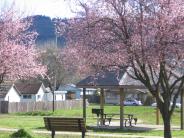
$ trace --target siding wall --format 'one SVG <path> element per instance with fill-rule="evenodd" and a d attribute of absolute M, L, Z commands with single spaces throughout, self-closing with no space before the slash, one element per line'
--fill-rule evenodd
<path fill-rule="evenodd" d="M 20 102 L 21 101 L 21 97 L 20 96 L 17 92 L 13 86 L 12 86 L 6 95 L 4 99 L 5 101 L 14 102 Z"/>

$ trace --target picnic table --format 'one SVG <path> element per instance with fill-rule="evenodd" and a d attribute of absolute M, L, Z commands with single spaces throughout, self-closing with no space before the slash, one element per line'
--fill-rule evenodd
<path fill-rule="evenodd" d="M 104 116 L 104 112 L 103 109 L 92 109 L 92 114 L 96 114 L 97 118 L 97 126 L 101 125 L 105 125 L 106 122 L 110 123 L 109 124 L 110 126 L 111 118 L 106 116 L 105 114 Z"/>
<path fill-rule="evenodd" d="M 126 127 L 128 122 L 130 127 L 131 126 L 132 128 L 132 126 L 133 120 L 135 125 L 136 125 L 138 119 L 134 117 L 136 115 L 132 114 L 123 114 L 124 118 L 125 127 Z M 117 113 L 104 113 L 105 119 L 107 117 L 111 117 L 113 120 L 113 117 L 118 115 L 119 116 L 121 115 Z"/>
<path fill-rule="evenodd" d="M 103 109 L 92 109 L 92 113 L 97 115 L 97 126 L 99 126 L 99 122 L 103 121 L 101 122 L 103 122 L 102 125 L 106 125 L 105 124 L 107 120 L 110 126 L 111 120 L 112 120 L 114 116 L 120 116 L 120 114 L 118 113 L 104 113 Z M 134 117 L 134 114 L 123 114 L 124 118 L 125 127 L 127 127 L 127 122 L 131 128 L 132 126 L 133 120 L 135 125 L 136 125 L 138 119 Z"/>

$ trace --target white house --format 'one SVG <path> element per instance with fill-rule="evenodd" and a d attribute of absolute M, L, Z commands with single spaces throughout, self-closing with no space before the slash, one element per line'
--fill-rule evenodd
<path fill-rule="evenodd" d="M 57 90 L 58 91 L 54 91 L 55 101 L 62 101 L 66 100 L 66 95 L 67 91 L 63 91 Z"/>
<path fill-rule="evenodd" d="M 14 86 L 13 84 L 11 87 L 7 92 L 7 93 L 4 98 L 4 101 L 15 102 L 20 102 L 21 101 L 21 97 L 19 96 L 21 96 L 19 92 L 18 92 Z"/>
<path fill-rule="evenodd" d="M 97 89 L 93 88 L 86 88 L 86 95 L 94 95 L 97 91 Z M 81 94 L 80 92 L 81 98 L 83 96 L 83 92 L 81 88 Z"/>
<path fill-rule="evenodd" d="M 58 90 L 54 92 L 55 97 L 55 101 L 63 101 L 69 99 L 67 100 L 76 99 L 80 99 L 80 97 L 81 89 L 77 88 L 74 84 L 68 84 L 64 85 L 61 85 L 58 89 Z"/>
<path fill-rule="evenodd" d="M 15 83 L 10 87 L 8 88 L 7 86 L 3 88 L 1 85 L 2 90 L 0 92 L 0 99 L 1 101 L 18 102 L 32 102 L 45 101 L 49 101 L 49 99 L 52 99 L 52 94 L 46 90 L 45 85 L 44 87 L 43 83 Z"/>

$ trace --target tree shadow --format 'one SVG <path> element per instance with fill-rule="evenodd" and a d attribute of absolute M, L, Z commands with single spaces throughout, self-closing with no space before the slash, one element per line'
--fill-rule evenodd
<path fill-rule="evenodd" d="M 106 126 L 102 127 L 92 126 L 87 126 L 87 130 L 89 131 L 96 132 L 103 132 L 118 133 L 135 133 L 133 134 L 138 133 L 143 133 L 148 132 L 152 130 L 151 128 L 143 127 L 136 127 L 138 126 L 134 127 L 136 126 L 132 127 L 126 127 L 122 129 L 119 128 L 119 126 Z"/>

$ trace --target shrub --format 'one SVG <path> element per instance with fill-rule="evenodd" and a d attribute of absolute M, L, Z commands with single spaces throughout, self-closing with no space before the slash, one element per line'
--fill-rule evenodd
<path fill-rule="evenodd" d="M 20 111 L 20 113 L 16 113 L 16 115 L 20 115 L 33 116 L 48 116 L 53 115 L 53 113 L 49 111 L 34 111 L 32 112 L 25 112 L 21 113 Z"/>
<path fill-rule="evenodd" d="M 28 132 L 23 129 L 19 129 L 18 131 L 10 135 L 10 138 L 33 138 Z"/>

